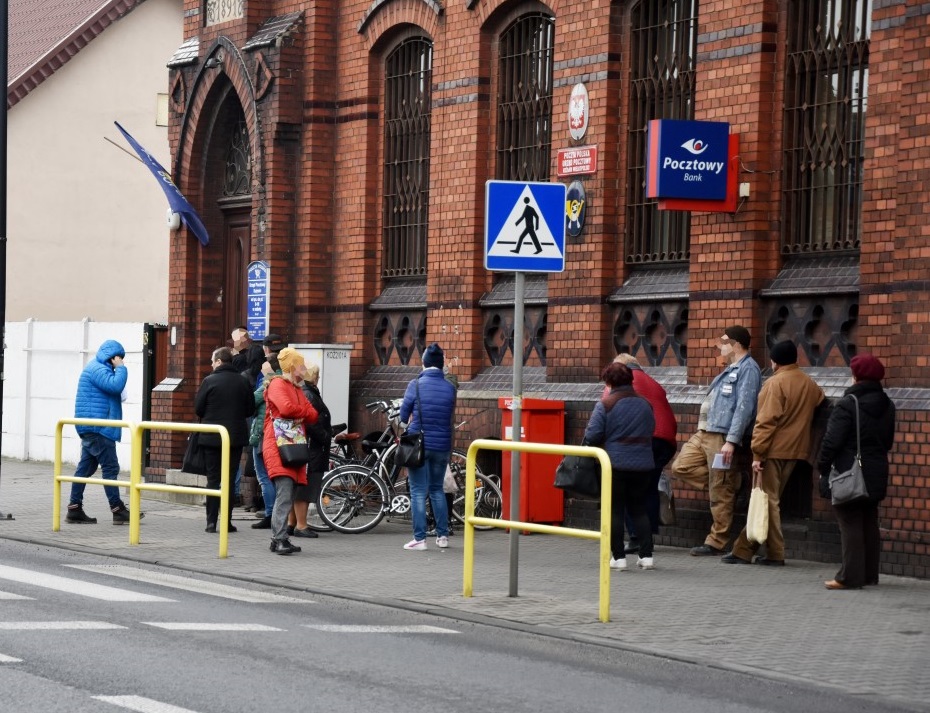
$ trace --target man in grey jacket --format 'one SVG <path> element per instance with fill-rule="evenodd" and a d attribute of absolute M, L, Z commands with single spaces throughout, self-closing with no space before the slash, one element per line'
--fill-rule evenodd
<path fill-rule="evenodd" d="M 757 399 L 761 384 L 761 370 L 749 354 L 750 333 L 744 326 L 735 325 L 725 329 L 719 341 L 720 354 L 727 362 L 727 366 L 712 382 L 700 411 L 698 430 L 683 447 L 670 468 L 673 475 L 696 488 L 709 491 L 710 508 L 713 524 L 704 544 L 692 548 L 691 556 L 722 555 L 729 541 L 736 497 L 741 485 L 741 474 L 733 457 L 736 447 L 740 445 L 755 419 Z"/>

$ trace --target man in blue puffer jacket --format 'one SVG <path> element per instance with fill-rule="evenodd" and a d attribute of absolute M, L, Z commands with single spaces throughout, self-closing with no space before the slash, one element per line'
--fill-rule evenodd
<path fill-rule="evenodd" d="M 114 340 L 107 340 L 100 347 L 94 360 L 87 364 L 79 378 L 75 406 L 75 418 L 122 420 L 121 396 L 127 382 L 128 372 L 123 363 L 125 351 L 122 345 Z M 116 451 L 116 442 L 121 441 L 121 428 L 112 427 L 77 425 L 76 429 L 82 441 L 81 457 L 74 477 L 90 478 L 100 466 L 104 479 L 116 480 L 120 469 Z M 85 515 L 82 504 L 85 483 L 73 483 L 65 522 L 80 524 L 95 524 L 98 520 Z M 113 525 L 129 523 L 129 512 L 120 498 L 119 487 L 104 486 L 105 491 L 113 516 Z"/>
<path fill-rule="evenodd" d="M 429 496 L 436 522 L 436 545 L 442 549 L 449 547 L 448 508 L 442 485 L 451 454 L 453 442 L 453 416 L 456 403 L 456 387 L 444 377 L 444 351 L 434 342 L 423 353 L 423 371 L 408 384 L 400 411 L 400 421 L 409 423 L 408 432 L 423 433 L 425 456 L 424 464 L 418 468 L 408 467 L 408 483 L 410 491 L 414 539 L 404 545 L 405 550 L 426 551 L 426 498 Z"/>

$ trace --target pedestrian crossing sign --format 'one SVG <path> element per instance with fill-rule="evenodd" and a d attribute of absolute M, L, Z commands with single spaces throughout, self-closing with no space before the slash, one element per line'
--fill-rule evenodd
<path fill-rule="evenodd" d="M 499 181 L 494 180 L 486 182 L 485 245 L 485 268 L 492 271 L 529 272 L 563 272 L 565 263 L 566 187 L 559 183 Z"/>

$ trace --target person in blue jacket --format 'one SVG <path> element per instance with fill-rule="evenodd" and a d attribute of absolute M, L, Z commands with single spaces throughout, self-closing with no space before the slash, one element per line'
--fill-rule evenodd
<path fill-rule="evenodd" d="M 419 551 L 426 550 L 426 497 L 430 499 L 436 524 L 436 543 L 439 548 L 447 548 L 449 544 L 448 509 L 443 487 L 443 480 L 450 460 L 453 442 L 453 418 L 456 402 L 456 387 L 444 377 L 444 353 L 438 343 L 432 343 L 423 353 L 423 371 L 408 384 L 400 409 L 400 421 L 409 423 L 408 433 L 424 433 L 425 460 L 420 468 L 408 468 L 408 482 L 410 491 L 413 526 L 413 538 L 403 549 Z"/>
<path fill-rule="evenodd" d="M 127 383 L 128 371 L 124 363 L 125 351 L 122 345 L 114 340 L 106 340 L 100 347 L 94 359 L 87 364 L 79 378 L 75 404 L 75 418 L 122 420 L 122 395 Z M 121 440 L 121 427 L 77 425 L 76 430 L 81 439 L 81 457 L 74 475 L 83 478 L 90 478 L 100 466 L 103 479 L 116 480 L 120 470 L 115 444 Z M 83 508 L 84 483 L 73 483 L 65 522 L 79 524 L 95 524 L 97 520 L 86 515 Z M 114 526 L 129 523 L 129 513 L 120 497 L 119 487 L 105 485 L 104 489 L 112 513 Z"/>

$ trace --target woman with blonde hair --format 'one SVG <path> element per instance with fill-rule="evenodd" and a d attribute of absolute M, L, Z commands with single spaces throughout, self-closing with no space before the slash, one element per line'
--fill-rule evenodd
<path fill-rule="evenodd" d="M 262 451 L 267 473 L 275 487 L 275 501 L 271 520 L 272 538 L 270 549 L 274 554 L 287 555 L 302 550 L 290 542 L 287 531 L 287 522 L 292 510 L 295 491 L 298 486 L 307 484 L 307 464 L 287 465 L 282 460 L 278 445 L 278 433 L 284 429 L 306 433 L 306 428 L 318 422 L 318 414 L 315 408 L 310 404 L 299 385 L 306 375 L 307 371 L 303 356 L 294 349 L 284 348 L 277 356 L 283 374 L 269 376 L 265 397 L 266 407 Z"/>

